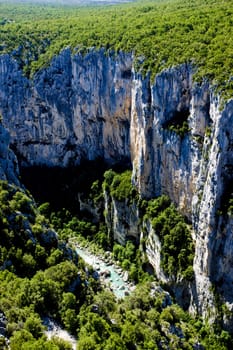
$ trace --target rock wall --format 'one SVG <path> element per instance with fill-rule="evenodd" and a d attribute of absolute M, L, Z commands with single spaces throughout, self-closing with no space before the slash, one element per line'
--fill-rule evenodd
<path fill-rule="evenodd" d="M 146 235 L 146 253 L 149 262 L 153 268 L 156 275 L 159 280 L 165 283 L 169 281 L 168 280 L 165 275 L 162 269 L 161 268 L 161 243 L 152 226 L 152 224 L 150 220 L 144 220 L 143 225 L 141 233 L 141 241 Z"/>
<path fill-rule="evenodd" d="M 156 76 L 154 84 L 150 86 L 149 82 L 136 74 L 133 84 L 134 88 L 134 98 L 132 102 L 131 137 L 131 152 L 134 172 L 133 179 L 140 192 L 146 197 L 157 196 L 163 193 L 168 194 L 172 200 L 176 203 L 186 216 L 191 219 L 193 194 L 195 193 L 197 184 L 197 179 L 199 172 L 199 163 L 202 156 L 202 143 L 205 133 L 205 129 L 209 122 L 209 96 L 207 86 L 196 88 L 192 81 L 192 70 L 190 66 L 183 65 L 176 68 L 167 70 Z M 190 131 L 182 136 L 169 129 L 169 125 L 185 121 L 187 120 Z"/>
<path fill-rule="evenodd" d="M 222 109 L 220 101 L 211 90 L 207 82 L 198 85 L 192 81 L 192 70 L 190 66 L 182 66 L 164 71 L 155 78 L 154 84 L 150 87 L 146 80 L 136 74 L 133 82 L 134 90 L 131 119 L 131 151 L 133 166 L 133 180 L 143 196 L 148 197 L 165 193 L 170 197 L 192 224 L 193 228 L 193 238 L 195 242 L 195 257 L 194 261 L 195 281 L 194 288 L 191 288 L 192 307 L 201 314 L 214 318 L 216 313 L 214 290 L 221 295 L 221 300 L 230 311 L 232 309 L 233 295 L 231 289 L 233 272 L 232 267 L 232 219 L 227 213 L 226 205 L 232 191 L 232 168 L 233 162 L 232 135 L 233 101 L 228 102 Z M 150 232 L 149 237 L 148 248 L 155 247 L 147 251 L 149 259 L 158 271 L 158 245 L 154 236 Z M 169 129 L 169 124 L 173 123 L 175 119 L 185 117 L 188 123 L 189 131 L 181 136 L 176 132 Z M 156 274 L 163 278 L 159 270 Z M 233 330 L 230 321 L 227 325 Z"/>
<path fill-rule="evenodd" d="M 49 67 L 39 72 L 32 82 L 23 76 L 16 61 L 5 55 L 0 56 L 0 110 L 4 118 L 4 124 L 11 133 L 11 141 L 20 157 L 21 162 L 26 165 L 65 166 L 79 164 L 82 159 L 92 160 L 100 157 L 111 163 L 124 159 L 130 159 L 129 148 L 129 126 L 131 107 L 131 72 L 132 60 L 131 55 L 121 53 L 116 56 L 106 55 L 105 50 L 91 51 L 84 57 L 79 54 L 72 56 L 70 50 L 66 49 L 58 56 L 53 59 Z"/>
<path fill-rule="evenodd" d="M 9 133 L 3 126 L 1 122 L 0 123 L 0 179 L 2 180 L 6 180 L 10 183 L 12 183 L 19 186 L 20 184 L 19 179 L 19 175 L 18 162 L 16 157 L 14 153 L 10 148 L 9 146 L 10 142 L 10 137 Z"/>
<path fill-rule="evenodd" d="M 233 135 L 230 126 L 232 122 L 233 114 L 233 101 L 228 102 L 222 110 L 218 99 L 212 96 L 210 103 L 210 117 L 212 121 L 210 137 L 203 150 L 204 155 L 200 162 L 200 172 L 197 180 L 198 186 L 198 191 L 193 200 L 193 211 L 194 215 L 193 220 L 195 231 L 196 251 L 194 264 L 196 275 L 196 286 L 199 311 L 205 313 L 211 314 L 213 299 L 211 301 L 210 294 L 211 286 L 214 286 L 215 291 L 221 296 L 220 298 L 225 305 L 227 309 L 232 310 L 233 295 L 230 291 L 233 283 L 232 255 L 232 238 L 233 228 L 232 215 L 228 211 L 228 204 L 232 191 L 232 145 Z M 229 323 L 230 330 L 233 331 L 233 326 Z"/>
<path fill-rule="evenodd" d="M 66 49 L 58 56 L 53 59 L 49 67 L 37 73 L 32 82 L 24 77 L 16 62 L 7 55 L 0 56 L 0 112 L 3 116 L 3 124 L 10 132 L 12 145 L 18 154 L 20 162 L 25 166 L 35 165 L 64 166 L 79 164 L 82 159 L 92 160 L 100 157 L 111 164 L 120 160 L 131 159 L 133 170 L 133 182 L 143 197 L 150 198 L 163 193 L 167 194 L 192 224 L 195 244 L 195 258 L 194 262 L 195 282 L 191 288 L 191 306 L 193 310 L 209 316 L 214 312 L 214 295 L 211 290 L 212 283 L 216 286 L 228 308 L 231 309 L 233 294 L 231 287 L 233 272 L 232 220 L 227 213 L 221 214 L 224 200 L 232 190 L 233 140 L 232 122 L 233 114 L 233 102 L 229 101 L 221 110 L 219 100 L 205 81 L 199 85 L 193 81 L 193 68 L 186 64 L 166 70 L 157 75 L 152 83 L 149 75 L 145 77 L 132 69 L 133 58 L 131 54 L 108 54 L 103 50 L 96 51 L 92 50 L 84 57 L 79 54 L 71 55 L 70 49 Z M 125 210 L 115 203 L 111 216 L 112 228 L 120 232 L 118 236 L 123 243 L 130 230 L 123 230 L 120 216 Z M 148 248 L 147 253 L 151 262 L 157 256 L 154 251 Z M 130 221 L 130 213 L 123 215 L 128 225 Z M 180 132 L 185 122 L 188 127 Z M 140 237 L 140 231 L 132 234 Z M 158 263 L 154 263 L 160 275 Z M 149 232 L 152 240 L 154 232 Z"/>
<path fill-rule="evenodd" d="M 131 239 L 137 243 L 139 243 L 141 226 L 140 223 L 139 210 L 135 201 L 131 202 L 127 199 L 123 201 L 119 201 L 114 198 L 106 191 L 104 191 L 105 213 L 105 222 L 107 226 L 109 234 L 112 235 L 113 239 L 123 245 L 125 245 L 127 240 Z"/>

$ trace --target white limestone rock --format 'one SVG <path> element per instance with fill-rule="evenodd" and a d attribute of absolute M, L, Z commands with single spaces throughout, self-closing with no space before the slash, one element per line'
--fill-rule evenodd
<path fill-rule="evenodd" d="M 119 201 L 114 198 L 108 193 L 105 190 L 104 194 L 105 204 L 105 220 L 108 230 L 109 234 L 113 236 L 114 240 L 118 242 L 123 245 L 125 245 L 128 239 L 132 239 L 136 242 L 140 241 L 139 240 L 140 225 L 139 210 L 135 201 L 131 203 L 127 198 L 123 201 Z"/>
<path fill-rule="evenodd" d="M 98 51 L 91 50 L 85 57 L 80 54 L 72 56 L 70 49 L 66 49 L 53 59 L 49 67 L 38 72 L 32 81 L 24 77 L 16 61 L 8 55 L 0 55 L 0 112 L 3 116 L 4 124 L 10 132 L 12 141 L 16 148 L 22 164 L 26 165 L 65 166 L 79 164 L 81 159 L 93 160 L 100 157 L 111 163 L 121 159 L 130 158 L 129 149 L 129 126 L 131 102 L 131 77 L 132 55 L 120 52 L 118 55 L 106 53 L 103 49 Z"/>

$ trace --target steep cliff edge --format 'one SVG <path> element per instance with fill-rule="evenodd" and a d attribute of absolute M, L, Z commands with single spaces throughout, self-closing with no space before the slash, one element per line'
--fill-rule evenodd
<path fill-rule="evenodd" d="M 226 195 L 231 189 L 233 160 L 232 155 L 233 135 L 231 129 L 233 112 L 233 103 L 229 102 L 221 109 L 219 100 L 212 91 L 207 82 L 200 84 L 193 82 L 193 68 L 186 64 L 166 70 L 157 75 L 152 83 L 149 76 L 144 77 L 133 69 L 133 55 L 121 53 L 108 55 L 104 50 L 97 51 L 91 50 L 85 57 L 78 54 L 72 56 L 70 50 L 66 49 L 58 56 L 54 58 L 49 67 L 37 73 L 32 82 L 23 76 L 16 62 L 7 55 L 0 56 L 0 111 L 3 116 L 3 124 L 10 132 L 11 142 L 23 166 L 41 165 L 52 166 L 65 166 L 79 164 L 82 159 L 92 160 L 100 157 L 112 165 L 116 161 L 131 159 L 133 170 L 133 181 L 143 198 L 149 198 L 166 193 L 192 224 L 195 247 L 195 256 L 194 263 L 195 281 L 191 289 L 191 308 L 207 316 L 215 313 L 214 308 L 215 298 L 213 284 L 228 309 L 231 308 L 233 295 L 231 286 L 233 273 L 232 269 L 232 220 L 227 213 L 222 213 L 222 207 L 226 209 Z M 147 248 L 147 254 L 158 270 L 155 252 Z M 116 207 L 111 220 L 118 226 L 116 219 L 118 212 Z"/>
<path fill-rule="evenodd" d="M 159 195 L 166 193 L 190 221 L 193 227 L 193 237 L 195 244 L 195 257 L 194 261 L 195 283 L 192 291 L 193 305 L 200 313 L 210 317 L 215 315 L 216 294 L 213 290 L 221 295 L 220 299 L 227 308 L 231 309 L 232 298 L 231 294 L 232 274 L 231 258 L 232 254 L 232 218 L 225 212 L 222 219 L 222 211 L 227 211 L 226 204 L 232 192 L 232 135 L 230 126 L 232 122 L 232 100 L 221 109 L 219 100 L 213 93 L 207 82 L 199 85 L 192 81 L 193 72 L 190 66 L 183 65 L 163 72 L 157 76 L 152 86 L 136 74 L 133 82 L 135 99 L 132 100 L 131 128 L 131 142 L 133 170 L 133 180 L 143 196 Z M 158 247 L 153 249 L 148 249 L 150 260 L 154 262 L 155 270 L 158 270 L 159 257 L 155 254 Z"/>
<path fill-rule="evenodd" d="M 129 149 L 129 128 L 131 101 L 131 72 L 132 60 L 131 56 L 122 53 L 115 57 L 107 56 L 103 49 L 98 52 L 91 51 L 84 57 L 78 54 L 72 57 L 71 52 L 68 48 L 58 56 L 54 58 L 50 66 L 36 75 L 32 82 L 23 76 L 16 61 L 11 59 L 8 55 L 0 56 L 0 109 L 4 117 L 4 124 L 11 133 L 11 141 L 20 157 L 21 161 L 26 165 L 66 166 L 79 164 L 82 159 L 92 160 L 100 157 L 111 163 L 118 159 L 130 158 Z"/>

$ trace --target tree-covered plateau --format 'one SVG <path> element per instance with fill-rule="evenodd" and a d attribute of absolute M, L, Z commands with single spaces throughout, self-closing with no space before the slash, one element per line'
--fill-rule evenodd
<path fill-rule="evenodd" d="M 134 53 L 136 69 L 140 69 L 145 73 L 150 70 L 153 76 L 164 68 L 187 62 L 193 63 L 198 69 L 196 75 L 197 80 L 208 78 L 213 85 L 219 89 L 226 98 L 232 96 L 232 84 L 231 73 L 233 66 L 233 25 L 233 0 L 192 0 L 147 0 L 126 4 L 102 7 L 68 7 L 10 4 L 5 1 L 0 1 L 0 53 L 11 53 L 20 63 L 27 75 L 32 74 L 49 63 L 52 57 L 68 46 L 72 48 L 74 53 L 79 52 L 86 53 L 90 47 L 98 48 L 105 47 L 108 52 L 121 50 Z"/>

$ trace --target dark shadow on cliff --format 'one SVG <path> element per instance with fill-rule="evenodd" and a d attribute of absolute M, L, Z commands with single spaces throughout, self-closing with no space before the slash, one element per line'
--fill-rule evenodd
<path fill-rule="evenodd" d="M 129 161 L 125 160 L 110 166 L 100 159 L 93 161 L 84 161 L 78 166 L 72 166 L 64 168 L 62 167 L 50 167 L 40 166 L 22 167 L 20 168 L 21 180 L 24 185 L 31 193 L 39 205 L 40 204 L 46 202 L 50 203 L 52 209 L 56 211 L 65 208 L 71 211 L 71 213 L 76 214 L 79 212 L 79 207 L 78 194 L 81 193 L 85 195 L 89 193 L 93 182 L 98 179 L 102 182 L 104 173 L 107 169 L 111 168 L 116 171 L 122 171 L 131 167 Z"/>

